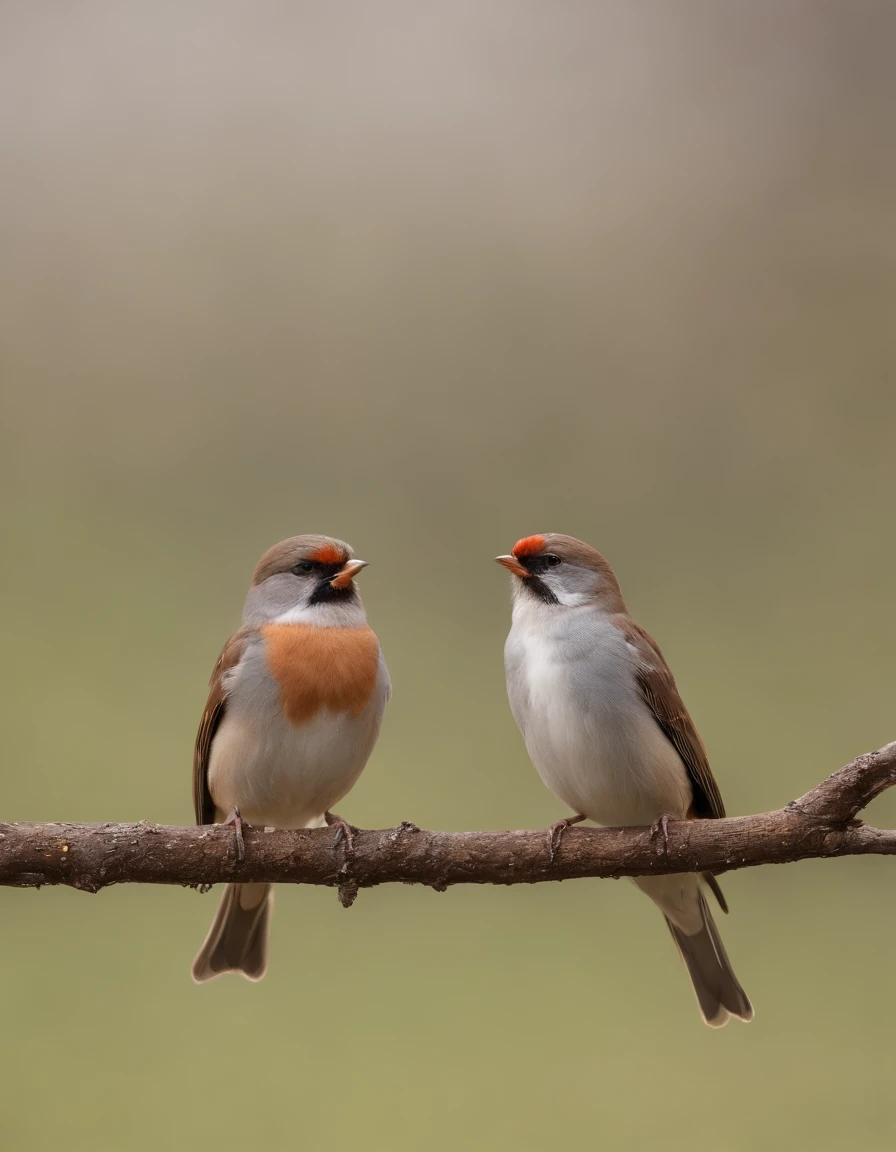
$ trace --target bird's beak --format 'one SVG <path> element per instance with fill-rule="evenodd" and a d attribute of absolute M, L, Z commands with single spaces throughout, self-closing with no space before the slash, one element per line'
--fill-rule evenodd
<path fill-rule="evenodd" d="M 513 555 L 503 555 L 495 558 L 496 562 L 500 564 L 513 574 L 524 579 L 530 575 Z"/>
<path fill-rule="evenodd" d="M 337 589 L 343 589 L 349 586 L 355 577 L 361 570 L 367 566 L 368 562 L 357 559 L 353 559 L 346 562 L 338 573 L 330 580 L 330 587 Z"/>

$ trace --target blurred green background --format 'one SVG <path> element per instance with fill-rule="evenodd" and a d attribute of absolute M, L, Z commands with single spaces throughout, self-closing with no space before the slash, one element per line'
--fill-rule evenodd
<path fill-rule="evenodd" d="M 523 534 L 552 529 L 582 536 L 610 556 L 635 616 L 659 639 L 708 746 L 730 813 L 781 806 L 853 756 L 893 739 L 896 191 L 892 4 L 627 0 L 556 6 L 512 0 L 364 4 L 5 2 L 0 11 L 0 302 L 4 646 L 2 819 L 190 821 L 191 747 L 215 656 L 235 625 L 256 557 L 280 537 L 311 530 L 344 537 L 371 563 L 361 587 L 396 689 L 379 746 L 343 813 L 360 826 L 543 827 L 563 814 L 530 767 L 505 701 L 501 651 L 509 620 L 507 578 L 491 561 Z M 724 939 L 758 1011 L 754 1025 L 706 1030 L 658 913 L 624 881 L 436 892 L 400 887 L 363 892 L 350 913 L 325 889 L 278 891 L 271 972 L 258 987 L 231 977 L 197 989 L 188 974 L 219 897 L 176 889 L 2 891 L 0 1110 L 5 1149 L 306 1148 L 361 1142 L 368 1149 L 542 1148 L 557 1144 L 698 1150 L 892 1148 L 895 924 L 893 863 L 872 857 L 732 874 Z M 880 824 L 896 820 L 894 795 L 871 811 Z"/>

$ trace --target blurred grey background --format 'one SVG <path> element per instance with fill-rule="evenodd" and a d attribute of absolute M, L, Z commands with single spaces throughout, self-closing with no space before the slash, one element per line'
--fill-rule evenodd
<path fill-rule="evenodd" d="M 238 615 L 256 557 L 279 537 L 313 530 L 345 537 L 371 565 L 361 586 L 396 685 L 381 743 L 344 813 L 361 826 L 542 827 L 563 814 L 531 769 L 505 703 L 501 651 L 509 619 L 507 577 L 490 561 L 522 535 L 549 529 L 580 535 L 610 556 L 636 617 L 659 639 L 707 745 L 731 813 L 778 807 L 853 756 L 893 739 L 893 451 L 896 277 L 896 9 L 875 1 L 620 0 L 552 5 L 516 0 L 357 3 L 4 1 L 0 7 L 0 340 L 2 367 L 3 819 L 191 821 L 190 756 L 211 666 Z M 8 1149 L 288 1148 L 362 1142 L 367 1149 L 543 1148 L 554 1143 L 714 1151 L 893 1147 L 894 865 L 872 858 L 753 870 L 728 877 L 725 941 L 758 1012 L 754 1025 L 706 1031 L 659 915 L 623 881 L 436 892 L 396 887 L 364 892 L 349 913 L 328 890 L 279 891 L 270 975 L 256 987 L 233 978 L 195 989 L 187 972 L 219 897 L 176 889 L 2 891 L 0 1117 Z M 871 809 L 878 823 L 896 819 L 896 796 Z"/>

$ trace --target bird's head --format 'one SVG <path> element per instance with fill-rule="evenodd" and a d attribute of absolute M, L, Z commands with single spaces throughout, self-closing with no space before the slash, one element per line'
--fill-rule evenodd
<path fill-rule="evenodd" d="M 244 623 L 308 623 L 326 625 L 344 623 L 354 624 L 365 617 L 354 579 L 367 563 L 355 558 L 352 550 L 345 542 L 322 535 L 307 534 L 284 540 L 266 551 L 256 567 L 244 610 Z"/>
<path fill-rule="evenodd" d="M 514 596 L 553 607 L 577 607 L 590 604 L 609 612 L 626 611 L 616 576 L 608 561 L 597 550 L 573 537 L 556 533 L 544 533 L 523 538 L 515 544 L 511 554 L 496 557 L 496 561 L 512 573 Z"/>

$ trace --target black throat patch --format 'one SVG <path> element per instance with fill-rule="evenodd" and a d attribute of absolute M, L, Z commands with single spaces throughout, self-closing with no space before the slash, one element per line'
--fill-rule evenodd
<path fill-rule="evenodd" d="M 540 574 L 548 570 L 548 563 L 543 556 L 520 557 L 519 562 L 525 567 L 529 575 L 521 580 L 523 588 L 536 599 L 548 604 L 559 604 L 558 598 L 541 578 Z"/>
<path fill-rule="evenodd" d="M 559 600 L 545 582 L 538 577 L 535 576 L 522 579 L 523 589 L 529 594 L 547 604 L 559 604 Z"/>
<path fill-rule="evenodd" d="M 308 602 L 309 606 L 324 603 L 332 603 L 336 602 L 346 603 L 358 599 L 357 594 L 353 581 L 345 587 L 337 588 L 330 583 L 331 577 L 329 576 L 317 583 Z"/>

